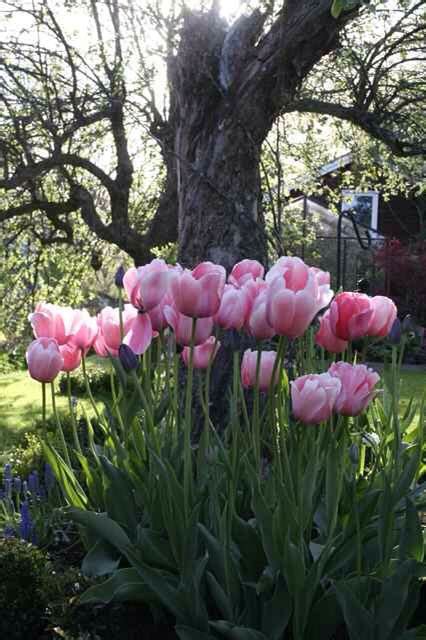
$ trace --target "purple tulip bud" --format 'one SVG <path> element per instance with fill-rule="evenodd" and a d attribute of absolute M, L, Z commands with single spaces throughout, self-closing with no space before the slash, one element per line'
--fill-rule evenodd
<path fill-rule="evenodd" d="M 401 341 L 402 329 L 401 321 L 397 317 L 394 322 L 388 335 L 388 338 L 391 343 L 391 344 L 396 345 L 400 344 Z"/>
<path fill-rule="evenodd" d="M 115 284 L 118 288 L 122 289 L 123 287 L 123 279 L 125 274 L 125 270 L 122 264 L 117 270 L 115 276 Z"/>
<path fill-rule="evenodd" d="M 413 318 L 410 314 L 407 314 L 404 318 L 402 324 L 402 331 L 405 333 L 415 332 L 416 330 L 416 326 L 415 322 Z"/>
<path fill-rule="evenodd" d="M 125 371 L 129 372 L 133 370 L 136 370 L 139 364 L 139 360 L 138 357 L 129 346 L 125 344 L 121 344 L 119 347 L 119 358 L 122 365 Z"/>

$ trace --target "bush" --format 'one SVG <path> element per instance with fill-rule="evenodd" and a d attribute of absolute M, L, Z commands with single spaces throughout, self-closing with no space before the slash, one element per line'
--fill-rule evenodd
<path fill-rule="evenodd" d="M 100 367 L 95 368 L 89 367 L 87 371 L 87 374 L 92 393 L 110 393 L 110 374 L 104 369 Z M 83 374 L 80 369 L 73 372 L 71 376 L 71 393 L 74 395 L 84 395 L 86 392 L 86 388 Z M 67 375 L 64 373 L 58 377 L 60 392 L 65 395 L 67 394 Z"/>
<path fill-rule="evenodd" d="M 49 571 L 49 561 L 47 556 L 37 548 L 27 543 L 12 539 L 0 540 L 0 637 L 15 640 L 38 638 L 47 623 L 46 611 L 48 603 L 46 588 Z"/>

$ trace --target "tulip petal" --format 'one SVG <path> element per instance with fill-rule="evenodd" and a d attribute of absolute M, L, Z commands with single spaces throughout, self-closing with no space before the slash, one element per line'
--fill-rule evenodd
<path fill-rule="evenodd" d="M 124 340 L 124 344 L 129 346 L 135 354 L 139 355 L 144 353 L 150 345 L 152 340 L 152 325 L 148 314 L 144 313 L 139 313 L 133 321 L 131 327 Z"/>

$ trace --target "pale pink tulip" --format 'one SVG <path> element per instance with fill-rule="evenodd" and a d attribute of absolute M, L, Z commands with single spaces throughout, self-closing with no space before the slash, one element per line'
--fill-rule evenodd
<path fill-rule="evenodd" d="M 153 335 L 152 325 L 148 313 L 138 313 L 131 322 L 128 330 L 123 341 L 124 344 L 130 347 L 134 354 L 139 355 L 143 354 L 147 350 L 151 343 Z"/>
<path fill-rule="evenodd" d="M 315 336 L 315 343 L 331 353 L 341 353 L 346 350 L 348 343 L 347 341 L 337 338 L 332 331 L 330 325 L 330 311 L 327 310 L 320 320 L 320 327 Z"/>
<path fill-rule="evenodd" d="M 166 306 L 172 306 L 173 300 L 171 293 L 167 292 L 160 303 L 155 307 L 148 312 L 148 314 L 150 317 L 153 331 L 159 332 L 165 329 L 168 325 L 167 320 L 164 314 L 164 310 Z"/>
<path fill-rule="evenodd" d="M 131 268 L 126 271 L 123 280 L 123 285 L 129 300 L 134 307 L 141 311 L 149 311 L 159 304 L 167 291 L 169 280 L 169 270 L 167 265 L 163 260 L 155 259 L 148 264 L 137 268 Z"/>
<path fill-rule="evenodd" d="M 46 383 L 54 380 L 63 367 L 64 361 L 59 349 L 58 343 L 55 339 L 42 337 L 35 340 L 30 344 L 26 352 L 26 359 L 30 376 L 37 381 Z"/>
<path fill-rule="evenodd" d="M 193 348 L 193 367 L 196 369 L 207 369 L 209 365 L 214 359 L 220 347 L 220 342 L 215 339 L 212 335 L 207 341 Z M 181 355 L 186 366 L 188 366 L 190 357 L 190 347 L 184 347 Z"/>
<path fill-rule="evenodd" d="M 224 289 L 218 312 L 214 317 L 214 322 L 221 327 L 225 329 L 233 329 L 240 330 L 243 326 L 250 308 L 250 300 L 247 291 L 243 288 L 237 288 L 232 285 L 226 284 Z"/>
<path fill-rule="evenodd" d="M 245 259 L 235 264 L 227 281 L 237 287 L 241 287 L 248 282 L 259 278 L 262 279 L 264 275 L 264 266 L 256 260 Z"/>
<path fill-rule="evenodd" d="M 95 352 L 99 355 L 104 357 L 109 354 L 118 358 L 118 350 L 122 341 L 121 337 L 119 309 L 107 306 L 98 314 L 96 319 L 99 328 L 99 332 L 93 345 Z M 139 312 L 130 304 L 125 304 L 123 310 L 122 316 L 123 324 L 123 333 L 125 337 L 132 327 L 134 321 Z"/>
<path fill-rule="evenodd" d="M 179 345 L 190 346 L 191 342 L 193 320 L 192 318 L 181 313 L 171 306 L 166 306 L 164 309 L 164 314 L 170 327 L 173 329 L 176 341 Z M 213 327 L 213 318 L 210 317 L 206 318 L 197 318 L 194 339 L 194 345 L 200 345 L 205 342 L 211 335 Z"/>
<path fill-rule="evenodd" d="M 342 340 L 350 341 L 358 339 L 367 335 L 368 329 L 373 313 L 373 308 L 371 304 L 371 300 L 367 295 L 354 292 L 344 292 L 337 295 L 333 301 L 330 308 L 330 326 L 333 333 Z"/>
<path fill-rule="evenodd" d="M 397 315 L 397 309 L 394 303 L 390 298 L 383 296 L 375 296 L 370 299 L 370 302 L 373 309 L 373 314 L 369 324 L 367 332 L 370 337 L 385 337 L 389 334 Z"/>
<path fill-rule="evenodd" d="M 182 274 L 171 278 L 171 290 L 174 301 L 174 305 L 179 312 L 187 316 L 200 318 L 204 318 L 214 316 L 219 309 L 221 299 L 224 287 L 226 276 L 225 270 L 222 266 L 214 264 L 210 262 L 202 262 L 192 271 L 184 270 Z"/>
<path fill-rule="evenodd" d="M 346 416 L 357 416 L 366 408 L 375 395 L 375 386 L 381 377 L 378 374 L 364 365 L 354 365 L 344 362 L 338 362 L 331 365 L 329 369 L 330 375 L 341 381 L 341 389 L 336 401 L 335 410 L 339 413 Z"/>
<path fill-rule="evenodd" d="M 310 271 L 303 261 L 298 258 L 281 258 L 267 274 L 266 279 L 269 284 L 267 299 L 267 321 L 274 329 L 276 334 L 294 338 L 301 336 L 306 330 L 319 310 L 318 306 L 319 290 L 315 274 Z"/>
<path fill-rule="evenodd" d="M 259 375 L 259 390 L 265 392 L 269 389 L 273 383 L 274 387 L 277 383 L 279 378 L 279 372 L 275 371 L 275 380 L 272 382 L 273 371 L 276 358 L 276 351 L 262 351 L 260 356 Z M 241 367 L 241 378 L 243 387 L 248 388 L 256 386 L 256 376 L 258 352 L 249 349 L 244 352 Z"/>
<path fill-rule="evenodd" d="M 66 372 L 70 372 L 76 369 L 80 366 L 82 357 L 82 351 L 76 346 L 71 343 L 67 343 L 59 346 L 59 350 L 62 357 L 63 361 L 62 371 Z"/>
<path fill-rule="evenodd" d="M 98 334 L 98 325 L 95 318 L 90 316 L 86 309 L 82 310 L 74 310 L 74 315 L 70 333 L 69 343 L 77 347 L 86 353 L 93 345 Z"/>
<path fill-rule="evenodd" d="M 341 384 L 339 380 L 328 373 L 320 374 L 308 374 L 300 377 L 291 382 L 291 388 L 292 408 L 294 416 L 299 420 L 307 424 L 317 424 L 328 420 L 331 416 L 333 412 L 337 398 L 341 388 Z"/>
<path fill-rule="evenodd" d="M 250 311 L 245 324 L 246 331 L 252 336 L 258 340 L 268 339 L 275 335 L 275 330 L 272 328 L 267 319 L 267 291 L 263 290 L 252 302 Z"/>
<path fill-rule="evenodd" d="M 333 297 L 334 293 L 330 286 L 331 279 L 330 277 L 330 273 L 321 270 L 315 267 L 309 267 L 310 272 L 314 275 L 317 282 L 318 287 L 318 291 L 316 303 L 317 309 L 317 313 L 322 309 L 329 305 Z"/>
<path fill-rule="evenodd" d="M 53 338 L 57 341 L 58 345 L 62 345 L 68 342 L 75 313 L 73 309 L 69 307 L 63 307 L 49 303 L 40 302 L 36 305 L 35 312 L 29 315 L 28 319 L 32 326 L 34 334 L 36 338 Z"/>

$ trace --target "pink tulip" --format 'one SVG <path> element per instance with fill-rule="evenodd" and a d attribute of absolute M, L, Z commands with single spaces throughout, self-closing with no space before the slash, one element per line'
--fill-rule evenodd
<path fill-rule="evenodd" d="M 70 333 L 69 343 L 77 347 L 86 353 L 92 346 L 98 334 L 98 325 L 95 318 L 90 316 L 87 310 L 74 310 L 74 315 Z"/>
<path fill-rule="evenodd" d="M 124 344 L 130 347 L 134 354 L 139 355 L 143 354 L 149 347 L 151 343 L 153 335 L 152 325 L 148 313 L 138 313 L 130 323 L 128 330 L 123 341 Z"/>
<path fill-rule="evenodd" d="M 397 315 L 397 309 L 394 303 L 390 298 L 383 296 L 375 296 L 370 299 L 370 302 L 373 309 L 373 314 L 369 324 L 367 332 L 369 336 L 376 337 L 384 337 L 388 335 L 392 327 Z"/>
<path fill-rule="evenodd" d="M 268 339 L 275 335 L 275 331 L 268 322 L 267 315 L 267 291 L 263 290 L 252 302 L 251 307 L 245 326 L 246 331 L 252 336 L 258 340 Z"/>
<path fill-rule="evenodd" d="M 141 311 L 149 311 L 159 304 L 166 293 L 169 282 L 169 270 L 167 265 L 163 260 L 155 259 L 148 264 L 137 268 L 131 268 L 126 271 L 123 280 L 123 285 L 129 300 L 134 307 Z"/>
<path fill-rule="evenodd" d="M 341 381 L 341 389 L 336 401 L 335 410 L 339 413 L 346 416 L 357 416 L 365 409 L 373 398 L 375 394 L 374 388 L 380 378 L 378 374 L 364 365 L 353 365 L 343 362 L 338 362 L 331 365 L 329 369 L 330 375 Z"/>
<path fill-rule="evenodd" d="M 316 344 L 322 347 L 331 353 L 340 353 L 346 350 L 348 343 L 347 341 L 337 338 L 331 330 L 330 323 L 330 311 L 327 310 L 320 320 L 320 327 L 315 336 L 315 340 Z"/>
<path fill-rule="evenodd" d="M 318 306 L 319 288 L 315 274 L 310 271 L 303 261 L 298 258 L 281 258 L 266 276 L 266 280 L 269 284 L 267 299 L 267 321 L 274 329 L 276 334 L 294 338 L 301 336 L 306 330 L 319 310 Z"/>
<path fill-rule="evenodd" d="M 192 327 L 193 319 L 179 312 L 173 306 L 166 306 L 164 309 L 164 314 L 175 335 L 176 342 L 185 346 L 190 346 L 191 342 Z M 210 317 L 206 318 L 197 318 L 194 340 L 194 345 L 200 345 L 205 342 L 210 337 L 213 327 L 213 318 Z"/>
<path fill-rule="evenodd" d="M 235 264 L 227 281 L 237 287 L 241 287 L 248 282 L 259 278 L 262 279 L 264 275 L 264 268 L 262 264 L 255 260 L 245 259 Z"/>
<path fill-rule="evenodd" d="M 373 313 L 373 308 L 371 304 L 371 300 L 367 295 L 353 292 L 344 292 L 337 295 L 333 301 L 330 308 L 330 328 L 335 335 L 342 340 L 355 340 L 367 335 L 368 329 Z"/>
<path fill-rule="evenodd" d="M 179 312 L 187 316 L 200 318 L 204 318 L 214 316 L 219 309 L 221 299 L 224 287 L 226 276 L 225 270 L 222 266 L 214 264 L 210 262 L 202 262 L 193 271 L 185 270 L 181 275 L 177 275 L 171 279 L 171 290 L 174 301 L 174 305 Z"/>
<path fill-rule="evenodd" d="M 76 369 L 80 366 L 82 357 L 82 353 L 81 349 L 70 343 L 59 346 L 59 350 L 62 357 L 63 361 L 62 371 L 66 372 L 70 372 Z"/>
<path fill-rule="evenodd" d="M 224 290 L 218 311 L 214 318 L 214 322 L 221 327 L 225 329 L 241 329 L 246 319 L 250 306 L 250 300 L 247 291 L 243 288 L 237 288 L 232 285 L 226 284 Z"/>
<path fill-rule="evenodd" d="M 318 287 L 318 291 L 316 303 L 317 309 L 317 313 L 322 309 L 329 305 L 333 297 L 334 293 L 330 286 L 330 273 L 321 270 L 315 267 L 309 267 L 310 272 L 314 275 L 317 282 Z"/>
<path fill-rule="evenodd" d="M 260 356 L 259 377 L 259 390 L 265 392 L 268 390 L 272 383 L 272 377 L 276 356 L 276 351 L 262 351 Z M 241 378 L 243 387 L 248 388 L 256 386 L 256 373 L 258 352 L 249 349 L 244 352 L 241 368 Z M 277 383 L 279 378 L 279 372 L 276 371 L 273 383 L 274 387 Z"/>
<path fill-rule="evenodd" d="M 28 319 L 32 326 L 34 334 L 36 338 L 53 338 L 57 341 L 58 345 L 62 345 L 68 342 L 74 317 L 74 310 L 69 307 L 63 307 L 49 303 L 41 302 L 36 305 L 35 312 L 29 315 Z"/>
<path fill-rule="evenodd" d="M 302 376 L 294 380 L 291 384 L 291 392 L 293 415 L 299 420 L 307 424 L 317 424 L 328 420 L 331 416 L 333 412 L 337 398 L 341 388 L 341 384 L 339 380 L 328 373 L 312 374 Z"/>
<path fill-rule="evenodd" d="M 150 317 L 153 331 L 159 332 L 165 329 L 168 325 L 167 320 L 164 314 L 164 310 L 166 306 L 172 306 L 173 300 L 171 293 L 167 292 L 160 303 L 155 307 L 148 312 L 148 314 Z"/>
<path fill-rule="evenodd" d="M 195 347 L 193 353 L 193 367 L 197 369 L 207 369 L 209 365 L 214 359 L 220 347 L 220 342 L 216 340 L 212 335 L 207 341 Z M 189 364 L 190 352 L 190 348 L 185 346 L 182 352 L 182 357 L 186 366 Z"/>
<path fill-rule="evenodd" d="M 97 316 L 97 323 L 99 328 L 99 332 L 93 345 L 95 352 L 99 355 L 104 357 L 110 354 L 115 357 L 118 357 L 118 350 L 121 343 L 121 335 L 120 326 L 119 309 L 106 306 Z M 134 321 L 139 312 L 130 304 L 125 304 L 122 315 L 123 323 L 123 331 L 125 337 L 132 326 Z"/>
<path fill-rule="evenodd" d="M 63 367 L 64 361 L 59 349 L 58 343 L 52 338 L 39 338 L 30 343 L 26 353 L 26 359 L 30 376 L 37 381 L 46 383 L 54 380 Z"/>

